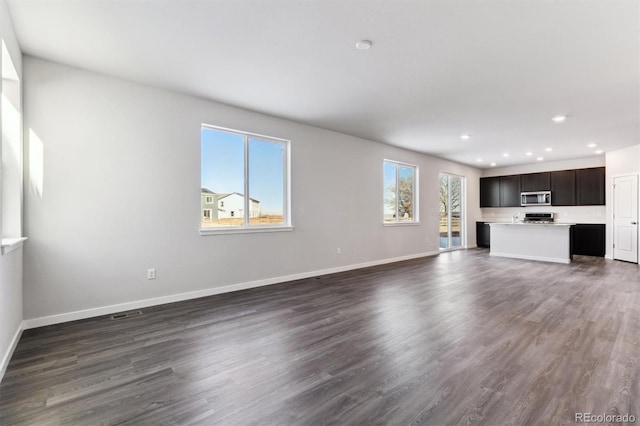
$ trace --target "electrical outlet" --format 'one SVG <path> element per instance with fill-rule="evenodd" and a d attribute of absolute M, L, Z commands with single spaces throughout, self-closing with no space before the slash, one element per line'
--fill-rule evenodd
<path fill-rule="evenodd" d="M 338 247 L 336 250 L 336 254 L 339 255 L 341 254 L 341 248 Z"/>
<path fill-rule="evenodd" d="M 147 278 L 148 280 L 152 280 L 156 279 L 156 272 L 155 268 L 149 268 L 147 272 Z"/>

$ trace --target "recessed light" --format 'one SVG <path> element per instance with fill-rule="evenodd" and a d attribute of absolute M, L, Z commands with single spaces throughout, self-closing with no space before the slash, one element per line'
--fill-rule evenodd
<path fill-rule="evenodd" d="M 509 154 L 507 153 L 503 153 L 503 157 L 506 157 L 504 158 L 509 157 Z"/>
<path fill-rule="evenodd" d="M 497 166 L 496 165 L 496 163 L 494 162 L 489 164 L 493 167 Z"/>
<path fill-rule="evenodd" d="M 537 157 L 538 162 L 539 161 L 543 161 L 544 159 L 544 157 Z"/>
<path fill-rule="evenodd" d="M 463 134 L 459 137 L 463 140 L 467 140 L 471 138 L 471 135 L 469 134 Z"/>
<path fill-rule="evenodd" d="M 553 117 L 552 116 L 552 121 L 554 121 L 556 123 L 561 123 L 566 121 L 568 117 L 564 115 L 558 115 Z"/>
<path fill-rule="evenodd" d="M 482 162 L 483 160 L 480 158 L 479 157 L 476 161 L 478 162 Z"/>
<path fill-rule="evenodd" d="M 527 156 L 531 156 L 534 154 L 531 152 L 526 152 L 525 155 Z"/>
<path fill-rule="evenodd" d="M 603 150 L 597 150 L 596 149 L 595 154 L 602 154 L 603 152 Z"/>
<path fill-rule="evenodd" d="M 598 145 L 595 143 L 590 143 L 586 146 L 590 148 L 594 148 Z"/>
<path fill-rule="evenodd" d="M 372 46 L 372 42 L 369 40 L 360 40 L 362 41 L 358 41 L 355 46 L 359 50 L 367 50 L 371 48 Z"/>
<path fill-rule="evenodd" d="M 551 152 L 552 150 L 552 148 L 548 147 L 546 148 L 545 149 L 546 152 Z"/>

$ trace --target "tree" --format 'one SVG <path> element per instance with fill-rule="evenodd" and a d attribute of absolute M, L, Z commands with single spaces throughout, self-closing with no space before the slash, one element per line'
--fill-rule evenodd
<path fill-rule="evenodd" d="M 441 176 L 440 179 L 439 191 L 440 201 L 440 214 L 445 217 L 448 217 L 449 211 L 456 212 L 460 212 L 461 202 L 461 178 L 455 178 L 451 179 L 451 205 L 449 205 L 449 189 L 448 184 L 449 180 L 449 176 Z"/>
<path fill-rule="evenodd" d="M 396 184 L 394 183 L 388 186 L 386 192 L 385 201 L 387 205 L 394 213 L 394 217 L 405 218 L 412 219 L 414 210 L 413 206 L 414 196 L 414 185 L 413 176 L 408 177 L 400 177 L 398 180 L 400 190 L 396 191 Z"/>

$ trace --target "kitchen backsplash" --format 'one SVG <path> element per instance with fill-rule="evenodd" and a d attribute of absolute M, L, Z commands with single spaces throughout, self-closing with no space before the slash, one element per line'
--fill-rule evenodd
<path fill-rule="evenodd" d="M 522 220 L 525 213 L 535 213 L 540 212 L 549 213 L 554 213 L 554 221 L 562 223 L 599 223 L 604 224 L 606 221 L 606 206 L 540 206 L 538 207 L 490 208 L 481 208 L 482 216 L 481 221 L 490 222 L 511 222 L 514 214 L 518 214 L 518 220 Z"/>

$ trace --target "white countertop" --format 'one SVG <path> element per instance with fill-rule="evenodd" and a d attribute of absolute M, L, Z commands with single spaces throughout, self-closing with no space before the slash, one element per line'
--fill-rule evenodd
<path fill-rule="evenodd" d="M 514 223 L 510 222 L 489 222 L 488 224 L 491 226 L 496 225 L 519 226 L 523 226 L 530 227 L 528 226 L 541 227 L 568 227 L 576 225 L 575 223 L 528 223 L 518 222 Z"/>

